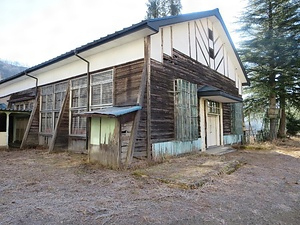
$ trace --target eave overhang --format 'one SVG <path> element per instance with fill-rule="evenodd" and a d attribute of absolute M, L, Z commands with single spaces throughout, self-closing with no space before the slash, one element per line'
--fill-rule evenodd
<path fill-rule="evenodd" d="M 80 54 L 85 57 L 89 56 L 108 49 L 139 39 L 158 32 L 158 30 L 154 28 L 154 26 L 149 25 L 147 19 L 141 22 L 132 26 L 116 32 L 82 46 L 72 50 L 54 58 L 32 67 L 25 70 L 15 75 L 0 81 L 0 84 L 19 78 L 28 74 L 33 74 L 38 71 L 43 71 L 52 69 L 77 60 L 76 54 Z"/>
<path fill-rule="evenodd" d="M 244 100 L 240 97 L 234 96 L 227 93 L 217 88 L 206 85 L 205 85 L 201 87 L 200 87 L 197 92 L 198 93 L 198 97 L 203 97 L 203 98 L 217 102 L 226 103 L 234 103 L 241 102 Z"/>
<path fill-rule="evenodd" d="M 29 115 L 31 114 L 31 110 L 21 110 L 7 109 L 0 109 L 0 113 L 13 113 L 22 114 Z"/>

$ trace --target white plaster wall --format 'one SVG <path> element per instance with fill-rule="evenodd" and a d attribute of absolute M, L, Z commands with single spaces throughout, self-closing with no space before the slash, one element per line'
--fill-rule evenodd
<path fill-rule="evenodd" d="M 90 71 L 98 70 L 142 58 L 144 57 L 144 39 L 140 39 L 135 41 L 95 54 L 86 58 L 90 63 Z M 37 71 L 31 74 L 38 78 L 38 86 L 70 78 L 74 76 L 86 73 L 87 69 L 87 64 L 75 56 L 73 56 L 75 61 L 45 72 L 41 72 Z M 8 95 L 15 92 L 25 90 L 32 87 L 35 87 L 35 80 L 26 76 L 22 76 L 22 77 L 15 79 L 4 84 L 0 84 L 0 97 Z"/>
<path fill-rule="evenodd" d="M 0 147 L 7 147 L 8 143 L 7 142 L 8 137 L 7 139 L 7 132 L 0 132 Z"/>
<path fill-rule="evenodd" d="M 235 68 L 230 58 L 231 57 L 228 57 L 228 61 L 227 63 L 228 69 L 227 67 L 228 76 L 231 80 L 236 81 L 236 73 Z"/>
<path fill-rule="evenodd" d="M 162 42 L 163 49 L 163 53 L 168 54 L 166 55 L 172 56 L 172 26 L 169 26 L 161 29 L 163 29 L 163 41 L 162 39 L 163 43 Z"/>
<path fill-rule="evenodd" d="M 225 75 L 224 60 L 226 56 L 225 54 L 225 50 L 224 41 L 221 39 L 219 34 L 217 30 L 216 29 L 212 32 L 214 32 L 214 35 L 216 38 L 214 45 L 214 50 L 216 55 L 215 60 L 215 69 L 220 73 L 224 75 Z"/>
<path fill-rule="evenodd" d="M 25 90 L 30 88 L 35 87 L 35 80 L 31 78 L 23 76 L 22 77 L 9 81 L 3 84 L 0 84 L 0 97 L 4 97 L 10 94 L 20 91 Z M 7 102 L 3 102 L 6 103 L 7 105 Z"/>
<path fill-rule="evenodd" d="M 190 23 L 189 21 L 189 26 L 190 42 L 189 40 L 190 48 L 190 54 L 189 54 L 191 58 L 195 59 L 196 61 L 196 50 L 195 52 L 196 46 L 195 31 L 195 23 L 196 22 L 192 21 Z"/>
<path fill-rule="evenodd" d="M 161 32 L 157 33 L 151 36 L 151 58 L 160 62 L 162 62 L 163 58 L 162 60 L 161 42 L 161 33 L 159 33 Z"/>
<path fill-rule="evenodd" d="M 188 23 L 186 22 L 184 23 L 182 23 L 173 25 L 172 29 L 173 37 L 173 48 L 174 48 L 187 55 L 189 55 L 189 40 L 188 33 L 189 35 L 188 27 Z"/>

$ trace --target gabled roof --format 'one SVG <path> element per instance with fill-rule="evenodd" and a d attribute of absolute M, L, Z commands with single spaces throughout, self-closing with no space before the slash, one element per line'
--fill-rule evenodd
<path fill-rule="evenodd" d="M 243 72 L 247 80 L 247 83 L 249 83 L 246 73 L 241 61 L 235 48 L 232 40 L 227 29 L 218 9 L 214 9 L 212 10 L 192 13 L 153 19 L 144 20 L 139 23 L 133 25 L 111 34 L 72 50 L 54 58 L 32 67 L 27 69 L 26 70 L 8 78 L 0 81 L 0 85 L 1 84 L 27 74 L 59 62 L 63 60 L 71 57 L 94 48 L 124 37 L 143 30 L 147 30 L 146 34 L 150 35 L 159 32 L 159 28 L 165 26 L 184 22 L 213 16 L 217 18 L 220 22 L 233 49 L 233 50 Z"/>

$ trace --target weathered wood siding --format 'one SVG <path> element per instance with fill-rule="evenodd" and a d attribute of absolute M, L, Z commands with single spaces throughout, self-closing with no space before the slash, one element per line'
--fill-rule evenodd
<path fill-rule="evenodd" d="M 147 130 L 146 126 L 147 120 L 147 110 L 144 103 L 143 109 L 142 107 L 140 121 L 138 129 L 134 152 L 133 156 L 137 158 L 140 158 L 147 157 L 147 151 L 146 153 L 147 143 Z M 145 93 L 145 97 L 146 99 L 146 95 Z M 146 101 L 145 99 L 144 102 Z"/>
<path fill-rule="evenodd" d="M 144 61 L 143 59 L 125 64 L 118 66 L 115 69 L 114 84 L 114 95 L 115 99 L 114 104 L 115 106 L 134 105 L 138 104 L 137 103 L 138 93 L 140 85 L 141 80 L 141 76 L 143 69 Z"/>
<path fill-rule="evenodd" d="M 224 103 L 222 104 L 223 106 L 223 131 L 224 135 L 228 135 L 232 133 L 231 130 L 231 104 L 229 103 Z"/>
<path fill-rule="evenodd" d="M 139 60 L 135 61 L 115 67 L 114 86 L 114 99 L 115 97 L 114 105 L 116 106 L 133 105 L 137 105 L 138 94 L 141 83 L 141 76 L 143 71 L 144 63 L 144 58 Z M 145 90 L 142 112 L 141 110 L 141 117 L 138 129 L 137 134 L 133 156 L 139 158 L 146 157 L 146 135 L 147 137 L 146 128 L 147 110 L 145 106 L 147 101 L 147 95 Z M 123 152 L 121 155 L 121 160 L 123 160 L 122 156 L 126 155 Z M 122 138 L 126 138 L 122 134 Z M 125 150 L 125 145 L 122 151 Z"/>
<path fill-rule="evenodd" d="M 36 88 L 31 88 L 26 90 L 14 93 L 11 95 L 9 101 L 8 108 L 12 108 L 16 110 L 18 109 L 12 106 L 19 103 L 31 103 L 35 99 L 36 93 Z M 33 100 L 29 102 L 25 102 L 29 100 Z M 19 109 L 17 110 L 21 110 L 23 109 Z M 26 107 L 22 108 L 25 109 Z"/>
<path fill-rule="evenodd" d="M 151 137 L 153 142 L 161 142 L 165 141 L 174 140 L 174 123 L 174 95 L 173 91 L 174 87 L 173 80 L 178 77 L 173 73 L 175 68 L 166 64 L 162 64 L 156 61 L 152 61 L 151 64 L 151 110 L 152 116 L 151 127 L 152 133 Z"/>
<path fill-rule="evenodd" d="M 130 144 L 130 140 L 132 133 L 134 117 L 135 117 L 135 111 L 134 113 L 130 113 L 126 115 L 123 115 L 120 119 L 121 128 L 120 139 L 120 164 L 123 165 L 125 164 L 127 155 L 128 153 L 128 148 Z"/>
<path fill-rule="evenodd" d="M 162 63 L 152 60 L 151 63 L 151 107 L 152 119 L 151 123 L 152 135 L 152 143 L 174 140 L 174 104 L 173 85 L 174 79 L 183 79 L 196 84 L 199 86 L 204 85 L 208 85 L 216 87 L 233 96 L 239 96 L 238 91 L 233 80 L 226 77 L 204 65 L 174 49 L 173 52 L 173 57 L 164 54 L 164 62 Z M 224 122 L 226 123 L 226 118 Z"/>

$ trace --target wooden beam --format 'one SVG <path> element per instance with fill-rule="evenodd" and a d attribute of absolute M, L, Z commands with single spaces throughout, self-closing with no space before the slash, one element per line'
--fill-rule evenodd
<path fill-rule="evenodd" d="M 146 139 L 147 145 L 147 150 L 146 148 L 147 154 L 147 159 L 150 160 L 151 158 L 151 152 L 152 147 L 151 138 L 151 67 L 150 50 L 151 52 L 150 45 L 150 37 L 148 37 L 146 43 L 145 60 L 147 68 L 146 70 L 147 72 L 147 124 L 146 122 L 147 135 Z"/>
<path fill-rule="evenodd" d="M 25 146 L 27 141 L 30 129 L 35 116 L 36 112 L 37 109 L 39 104 L 38 105 L 39 97 L 39 92 L 37 92 L 37 95 L 34 102 L 33 108 L 31 112 L 29 120 L 27 124 L 27 125 L 22 141 L 20 148 L 20 149 L 24 149 Z"/>
<path fill-rule="evenodd" d="M 65 96 L 61 106 L 61 109 L 60 109 L 57 121 L 55 125 L 55 128 L 53 134 L 52 139 L 49 146 L 48 152 L 51 153 L 53 151 L 55 144 L 55 143 L 60 126 L 66 105 L 67 99 L 69 96 L 70 91 L 69 90 L 69 85 L 68 88 L 67 88 Z"/>
<path fill-rule="evenodd" d="M 144 47 L 145 57 L 143 71 L 141 76 L 141 80 L 138 95 L 137 101 L 137 105 L 143 107 L 144 98 L 145 90 L 146 92 L 147 79 L 148 59 L 148 54 L 150 42 L 150 38 L 149 36 L 144 39 Z M 125 166 L 127 166 L 132 162 L 135 145 L 136 140 L 137 138 L 137 134 L 140 122 L 141 112 L 139 109 L 136 113 L 133 123 L 132 130 L 130 137 L 130 141 L 129 141 L 127 154 L 125 162 Z"/>

